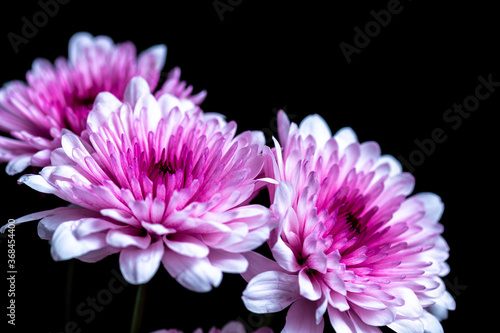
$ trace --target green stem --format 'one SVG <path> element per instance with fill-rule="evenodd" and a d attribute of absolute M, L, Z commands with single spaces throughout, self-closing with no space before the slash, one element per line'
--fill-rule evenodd
<path fill-rule="evenodd" d="M 274 316 L 275 318 L 276 313 L 267 313 L 269 314 L 265 314 L 265 318 L 261 327 L 271 327 L 271 323 L 272 323 Z"/>
<path fill-rule="evenodd" d="M 71 303 L 72 293 L 73 279 L 75 267 L 75 259 L 73 259 L 68 262 L 66 280 L 65 301 L 65 323 L 69 322 L 71 318 L 71 308 L 72 310 Z"/>
<path fill-rule="evenodd" d="M 139 333 L 143 315 L 145 304 L 146 295 L 147 283 L 139 286 L 137 291 L 136 298 L 133 315 L 131 327 L 130 333 Z"/>

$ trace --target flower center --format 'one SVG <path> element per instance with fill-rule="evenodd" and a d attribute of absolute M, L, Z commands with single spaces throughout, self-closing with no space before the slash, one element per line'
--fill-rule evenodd
<path fill-rule="evenodd" d="M 349 226 L 349 231 L 354 231 L 359 234 L 360 232 L 360 228 L 359 223 L 360 219 L 356 217 L 350 212 L 346 214 L 346 219 L 345 223 Z"/>
<path fill-rule="evenodd" d="M 164 163 L 159 165 L 158 168 L 159 172 L 160 172 L 164 175 L 167 173 L 171 175 L 175 173 L 175 169 L 172 167 L 168 161 L 167 161 Z"/>
<path fill-rule="evenodd" d="M 64 110 L 64 114 L 66 123 L 66 127 L 73 131 L 75 134 L 79 135 L 86 127 L 87 117 L 91 110 L 96 96 L 92 94 L 85 96 L 74 96 L 68 103 L 69 107 Z"/>
<path fill-rule="evenodd" d="M 76 97 L 74 101 L 75 108 L 76 107 L 81 107 L 79 108 L 90 110 L 92 107 L 96 96 L 88 96 L 84 97 Z"/>

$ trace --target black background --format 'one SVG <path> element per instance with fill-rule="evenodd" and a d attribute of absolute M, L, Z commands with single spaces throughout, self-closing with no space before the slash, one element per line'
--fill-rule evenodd
<path fill-rule="evenodd" d="M 182 67 L 182 78 L 199 90 L 206 89 L 209 95 L 202 105 L 205 111 L 221 112 L 237 122 L 240 130 L 259 129 L 276 135 L 275 112 L 284 107 L 295 123 L 310 113 L 318 113 L 326 119 L 333 131 L 345 126 L 353 127 L 361 141 L 376 140 L 384 153 L 407 158 L 417 147 L 415 141 L 429 139 L 434 128 L 441 128 L 446 134 L 446 141 L 435 145 L 435 149 L 413 172 L 416 178 L 415 192 L 431 191 L 441 195 L 446 207 L 441 221 L 445 227 L 444 235 L 450 246 L 450 274 L 445 279 L 458 307 L 443 324 L 445 332 L 463 331 L 466 325 L 474 325 L 474 332 L 487 331 L 498 293 L 496 271 L 498 251 L 491 252 L 497 231 L 497 118 L 500 91 L 495 92 L 455 129 L 442 119 L 445 111 L 474 93 L 480 75 L 500 82 L 499 59 L 499 21 L 495 10 L 488 4 L 401 0 L 402 10 L 347 63 L 339 45 L 342 41 L 353 45 L 356 26 L 363 30 L 373 18 L 369 11 L 386 9 L 389 1 L 352 2 L 337 1 L 326 6 L 324 2 L 232 1 L 231 10 L 218 15 L 213 2 L 178 1 L 117 3 L 109 8 L 101 1 L 73 0 L 60 6 L 57 13 L 38 28 L 38 32 L 15 52 L 7 36 L 11 32 L 21 35 L 24 16 L 33 23 L 33 15 L 42 10 L 37 2 L 11 3 L 0 13 L 0 83 L 16 79 L 22 80 L 36 56 L 54 61 L 57 56 L 67 56 L 67 42 L 74 33 L 80 31 L 111 36 L 115 42 L 132 41 L 140 51 L 160 42 L 169 46 L 164 73 L 176 65 Z M 66 274 L 70 263 L 52 261 L 48 243 L 37 237 L 36 221 L 16 227 L 16 327 L 7 326 L 7 332 L 20 332 L 36 326 L 35 332 L 64 332 Z M 270 318 L 250 314 L 239 299 L 245 284 L 239 276 L 226 274 L 220 287 L 207 294 L 199 294 L 182 289 L 161 267 L 149 286 L 142 332 L 165 328 L 178 328 L 190 333 L 199 326 L 206 330 L 213 325 L 220 327 L 229 320 L 241 319 L 250 329 Z M 89 324 L 76 311 L 77 306 L 107 288 L 114 269 L 118 271 L 118 255 L 93 264 L 74 261 L 74 284 L 69 316 L 83 332 L 128 332 L 137 286 L 129 285 L 114 296 Z M 16 184 L 17 177 L 9 177 L 1 171 L 1 224 L 29 213 L 60 206 L 62 201 Z M 0 322 L 7 323 L 8 285 L 2 277 Z M 7 246 L 4 238 L 0 247 L 1 275 L 7 271 Z M 273 326 L 277 333 L 284 324 L 284 312 L 274 317 Z"/>

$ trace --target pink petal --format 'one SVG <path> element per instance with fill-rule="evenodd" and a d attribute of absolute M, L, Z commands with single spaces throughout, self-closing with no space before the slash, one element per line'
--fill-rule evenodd
<path fill-rule="evenodd" d="M 110 255 L 120 252 L 121 249 L 108 246 L 97 250 L 91 251 L 78 257 L 78 259 L 84 262 L 93 263 L 94 263 L 101 260 Z"/>
<path fill-rule="evenodd" d="M 148 233 L 144 236 L 141 236 L 139 230 L 134 228 L 128 227 L 126 228 L 116 229 L 112 229 L 107 232 L 106 237 L 106 242 L 110 245 L 115 247 L 124 248 L 131 246 L 136 247 L 143 249 L 147 249 L 150 245 L 151 241 L 151 237 Z"/>
<path fill-rule="evenodd" d="M 445 291 L 441 297 L 435 300 L 436 303 L 425 309 L 436 317 L 440 321 L 444 320 L 448 318 L 448 310 L 455 310 L 456 306 L 455 301 L 449 292 Z"/>
<path fill-rule="evenodd" d="M 321 296 L 321 287 L 318 282 L 314 276 L 309 276 L 305 267 L 298 273 L 298 279 L 300 290 L 300 294 L 305 298 L 311 301 L 317 301 Z"/>
<path fill-rule="evenodd" d="M 378 299 L 374 297 L 369 296 L 362 293 L 349 293 L 347 297 L 349 301 L 350 302 L 364 308 L 364 309 L 373 310 L 377 310 L 386 309 L 387 307 L 383 302 Z"/>
<path fill-rule="evenodd" d="M 395 320 L 396 314 L 395 308 L 389 307 L 385 308 L 387 309 L 375 310 L 370 310 L 363 308 L 351 303 L 351 311 L 355 310 L 355 312 L 360 318 L 363 322 L 369 325 L 376 326 L 383 326 L 387 325 L 391 323 Z"/>
<path fill-rule="evenodd" d="M 85 157 L 90 156 L 86 146 L 84 146 L 84 144 L 81 140 L 81 138 L 70 132 L 65 133 L 61 138 L 61 144 L 63 149 L 67 156 L 75 160 L 73 153 L 73 150 L 76 149 L 82 154 L 82 157 Z M 78 160 L 74 162 L 78 162 Z"/>
<path fill-rule="evenodd" d="M 105 239 L 106 238 L 105 234 L 96 233 L 79 239 L 77 239 L 73 233 L 74 227 L 78 225 L 78 221 L 69 221 L 61 224 L 56 230 L 52 238 L 52 245 L 51 252 L 54 260 L 67 260 L 73 258 L 77 258 L 91 251 L 97 250 L 107 246 Z"/>
<path fill-rule="evenodd" d="M 281 142 L 286 142 L 288 141 L 288 137 L 290 126 L 290 122 L 286 114 L 283 110 L 279 110 L 277 117 L 278 130 L 279 138 Z"/>
<path fill-rule="evenodd" d="M 39 192 L 52 194 L 57 192 L 57 189 L 46 181 L 41 175 L 23 175 L 18 181 L 19 183 L 23 183 Z"/>
<path fill-rule="evenodd" d="M 164 242 L 171 250 L 188 257 L 202 258 L 206 257 L 209 253 L 209 249 L 207 245 L 202 241 L 197 238 L 190 235 L 184 234 L 173 234 L 164 238 Z"/>
<path fill-rule="evenodd" d="M 332 307 L 339 310 L 343 312 L 350 309 L 350 307 L 345 296 L 337 292 L 331 292 L 329 301 Z"/>
<path fill-rule="evenodd" d="M 353 143 L 359 142 L 355 133 L 352 129 L 348 127 L 344 127 L 337 131 L 337 132 L 334 136 L 335 139 L 338 145 L 339 153 L 340 156 L 343 155 L 344 151 L 347 147 Z"/>
<path fill-rule="evenodd" d="M 420 321 L 423 323 L 424 329 L 425 332 L 434 333 L 442 333 L 444 332 L 442 327 L 440 323 L 437 318 L 425 310 L 424 313 L 422 317 L 420 317 Z"/>
<path fill-rule="evenodd" d="M 385 164 L 388 166 L 389 172 L 388 171 L 389 176 L 393 176 L 402 173 L 402 168 L 401 164 L 398 159 L 390 155 L 382 155 L 378 160 L 374 166 L 374 168 L 375 168 L 381 165 Z"/>
<path fill-rule="evenodd" d="M 279 237 L 276 242 L 272 248 L 273 257 L 274 257 L 277 263 L 287 271 L 291 272 L 295 272 L 299 271 L 302 267 L 298 263 L 294 253 L 286 243 Z"/>
<path fill-rule="evenodd" d="M 324 328 L 324 320 L 322 319 L 318 325 L 316 324 L 315 313 L 315 303 L 304 299 L 299 299 L 293 303 L 288 312 L 286 318 L 286 324 L 282 332 L 285 333 L 308 332 L 313 333 L 319 333 L 323 332 Z"/>
<path fill-rule="evenodd" d="M 84 208 L 74 206 L 72 207 L 63 207 L 40 213 L 46 213 L 51 212 L 42 219 L 38 225 L 38 234 L 40 238 L 45 239 L 51 239 L 55 231 L 59 226 L 61 224 L 68 221 L 74 221 L 93 217 L 97 217 L 100 215 L 98 213 Z M 31 219 L 37 219 L 36 214 L 31 214 Z M 24 219 L 30 217 L 30 214 L 20 219 Z"/>
<path fill-rule="evenodd" d="M 232 253 L 221 250 L 214 249 L 210 249 L 210 254 L 207 256 L 213 266 L 219 269 L 224 272 L 231 273 L 242 273 L 246 271 L 248 267 L 248 262 L 242 254 L 238 253 Z"/>
<path fill-rule="evenodd" d="M 142 120 L 143 124 L 147 125 L 146 132 L 152 131 L 156 131 L 159 123 L 162 116 L 159 105 L 155 98 L 151 94 L 147 94 L 140 97 L 137 101 L 134 108 L 134 114 L 135 118 L 144 117 L 146 121 Z"/>
<path fill-rule="evenodd" d="M 257 313 L 264 313 L 277 312 L 282 310 L 300 297 L 298 286 L 298 276 L 275 271 L 267 271 L 256 276 L 249 282 L 243 293 L 242 299 L 248 310 Z"/>
<path fill-rule="evenodd" d="M 254 333 L 274 333 L 274 332 L 271 328 L 267 327 L 263 327 L 253 332 Z"/>
<path fill-rule="evenodd" d="M 318 148 L 321 149 L 332 136 L 332 134 L 329 127 L 323 118 L 316 114 L 311 115 L 303 119 L 299 126 L 299 132 L 305 139 L 309 134 L 315 138 Z"/>
<path fill-rule="evenodd" d="M 329 288 L 340 294 L 345 296 L 346 294 L 346 287 L 344 281 L 339 274 L 335 271 L 328 271 L 323 277 L 324 282 L 328 285 Z"/>
<path fill-rule="evenodd" d="M 354 324 L 356 328 L 356 332 L 371 333 L 381 333 L 381 331 L 379 327 L 371 325 L 366 323 L 354 312 L 349 312 L 349 314 L 352 318 L 353 324 Z"/>
<path fill-rule="evenodd" d="M 162 257 L 164 253 L 164 246 L 162 240 L 157 240 L 149 245 L 147 248 L 143 249 L 131 246 L 124 249 L 120 252 L 119 262 L 121 271 L 126 281 L 133 284 L 140 284 L 147 283 L 152 278 L 159 268 Z"/>
<path fill-rule="evenodd" d="M 424 326 L 420 319 L 414 319 L 398 318 L 392 323 L 388 325 L 387 326 L 396 332 L 407 333 L 424 333 Z"/>
<path fill-rule="evenodd" d="M 50 164 L 50 158 L 52 151 L 51 149 L 43 149 L 45 150 L 41 150 L 34 154 L 31 158 L 31 165 L 34 166 L 40 167 L 44 167 Z"/>
<path fill-rule="evenodd" d="M 233 321 L 231 322 L 230 322 L 225 325 L 224 326 L 220 332 L 221 333 L 246 333 L 246 331 L 245 326 L 241 323 L 237 321 Z"/>
<path fill-rule="evenodd" d="M 159 44 L 161 45 L 156 45 L 149 48 L 141 52 L 138 57 L 138 70 L 144 77 L 144 74 L 150 72 L 152 67 L 158 74 L 164 66 L 167 54 L 167 47 L 163 44 Z"/>
<path fill-rule="evenodd" d="M 134 77 L 129 82 L 125 91 L 124 98 L 124 102 L 128 104 L 133 107 L 137 104 L 138 100 L 142 97 L 150 94 L 150 89 L 148 84 L 144 78 L 140 77 Z"/>
<path fill-rule="evenodd" d="M 87 32 L 78 32 L 73 35 L 70 39 L 69 44 L 68 56 L 71 63 L 75 64 L 80 57 L 85 54 L 84 49 L 92 46 L 94 42 L 93 40 L 93 36 Z"/>
<path fill-rule="evenodd" d="M 350 333 L 357 332 L 356 328 L 354 324 L 347 311 L 342 312 L 330 306 L 329 305 L 328 310 L 329 317 L 333 328 L 334 328 L 336 333 Z"/>
<path fill-rule="evenodd" d="M 245 272 L 241 274 L 244 279 L 248 282 L 254 277 L 259 274 L 268 271 L 278 271 L 285 272 L 276 262 L 267 258 L 262 255 L 252 251 L 241 254 L 246 258 L 249 263 L 248 268 Z"/>
<path fill-rule="evenodd" d="M 135 217 L 129 213 L 124 211 L 120 209 L 114 209 L 110 208 L 108 209 L 104 209 L 100 210 L 100 213 L 104 216 L 106 216 L 115 220 L 122 223 L 131 225 L 135 226 L 139 226 L 139 223 Z"/>
<path fill-rule="evenodd" d="M 250 231 L 243 241 L 228 246 L 224 249 L 230 252 L 235 252 L 239 253 L 243 252 L 247 252 L 255 249 L 262 245 L 269 237 L 270 233 L 270 229 L 265 227 L 260 227 Z"/>
<path fill-rule="evenodd" d="M 433 193 L 424 192 L 426 193 L 419 193 L 411 197 L 416 199 L 424 204 L 425 216 L 428 220 L 433 221 L 439 221 L 441 217 L 444 210 L 444 205 L 441 200 L 439 196 Z"/>
<path fill-rule="evenodd" d="M 176 232 L 176 230 L 171 228 L 167 228 L 164 226 L 160 224 L 154 223 L 142 222 L 141 224 L 144 229 L 150 233 L 152 233 L 156 235 L 163 235 L 172 234 Z"/>
<path fill-rule="evenodd" d="M 222 279 L 222 274 L 220 270 L 212 265 L 207 258 L 195 258 L 183 256 L 173 251 L 166 250 L 163 256 L 162 261 L 164 266 L 172 277 L 173 277 L 183 286 L 190 290 L 198 292 L 208 292 L 214 287 L 218 287 Z"/>
<path fill-rule="evenodd" d="M 87 117 L 87 124 L 90 129 L 94 132 L 98 132 L 100 127 L 104 125 L 107 121 L 112 112 L 114 112 L 119 109 L 122 104 L 122 102 L 112 94 L 108 92 L 100 92 L 97 96 L 94 102 L 94 106 L 92 110 Z"/>
<path fill-rule="evenodd" d="M 398 289 L 393 289 L 389 291 L 389 293 L 404 300 L 404 304 L 395 308 L 398 315 L 409 318 L 416 318 L 420 317 L 423 313 L 422 307 L 418 298 L 412 290 L 408 288 L 396 288 Z"/>
<path fill-rule="evenodd" d="M 325 295 L 321 295 L 323 296 L 317 301 L 316 302 L 316 309 L 315 313 L 316 323 L 318 326 L 322 320 L 323 322 L 323 317 L 327 309 L 328 305 L 328 300 L 326 296 Z"/>
<path fill-rule="evenodd" d="M 292 183 L 283 181 L 279 184 L 277 190 L 276 188 L 275 196 L 273 200 L 273 210 L 277 212 L 280 217 L 284 217 L 292 203 L 292 201 L 295 197 L 295 193 L 294 187 Z"/>
<path fill-rule="evenodd" d="M 39 236 L 44 239 L 50 239 L 53 233 L 61 223 L 73 220 L 77 220 L 81 218 L 99 216 L 99 214 L 89 210 L 75 206 L 69 207 L 61 207 L 49 210 L 34 213 L 26 215 L 15 220 L 15 225 L 17 225 L 26 222 L 42 219 L 39 224 L 38 228 L 39 228 Z M 9 224 L 7 224 L 0 228 L 0 232 L 4 233 Z M 40 233 L 41 225 L 44 230 Z"/>
<path fill-rule="evenodd" d="M 123 227 L 123 225 L 117 224 L 106 220 L 101 218 L 85 218 L 80 220 L 80 222 L 73 231 L 75 237 L 80 238 L 90 235 L 90 234 L 107 230 L 121 228 Z"/>
<path fill-rule="evenodd" d="M 162 112 L 163 116 L 165 116 L 176 107 L 180 112 L 185 112 L 196 107 L 193 102 L 187 99 L 183 99 L 181 100 L 169 94 L 163 94 L 158 100 L 159 105 Z"/>

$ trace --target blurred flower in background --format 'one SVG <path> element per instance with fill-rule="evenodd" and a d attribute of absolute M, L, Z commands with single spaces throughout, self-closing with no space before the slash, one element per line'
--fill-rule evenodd
<path fill-rule="evenodd" d="M 116 44 L 107 36 L 94 37 L 82 31 L 73 35 L 69 42 L 69 58 L 58 57 L 53 65 L 46 59 L 35 59 L 31 70 L 26 75 L 27 84 L 17 81 L 8 82 L 0 91 L 0 130 L 10 135 L 11 137 L 0 136 L 0 162 L 8 162 L 7 173 L 12 175 L 21 172 L 28 166 L 44 167 L 50 164 L 50 153 L 61 145 L 60 141 L 63 129 L 67 129 L 78 135 L 86 128 L 86 120 L 96 97 L 101 92 L 106 91 L 111 93 L 121 100 L 125 91 L 126 86 L 132 77 L 139 76 L 144 77 L 154 92 L 165 62 L 167 50 L 165 45 L 153 46 L 136 56 L 136 47 L 130 42 Z"/>

